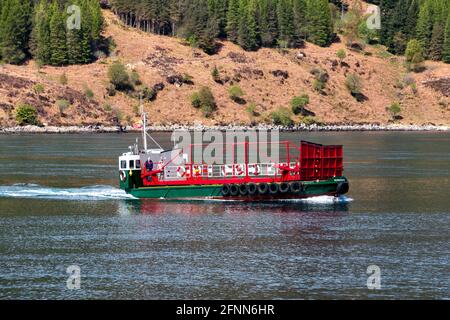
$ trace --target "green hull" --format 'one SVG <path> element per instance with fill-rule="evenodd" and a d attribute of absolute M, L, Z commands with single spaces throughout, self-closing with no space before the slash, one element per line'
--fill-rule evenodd
<path fill-rule="evenodd" d="M 125 191 L 137 198 L 148 199 L 187 199 L 210 198 L 223 198 L 221 194 L 222 185 L 191 185 L 189 186 L 176 186 L 154 187 L 149 187 L 125 188 Z M 340 193 L 338 185 L 342 183 L 347 183 L 347 179 L 343 177 L 341 178 L 336 178 L 326 181 L 314 181 L 302 182 L 304 188 L 300 193 L 293 194 L 262 195 L 258 196 L 234 197 L 236 199 L 251 201 L 249 200 L 283 199 L 302 198 L 324 195 L 339 195 Z"/>
<path fill-rule="evenodd" d="M 175 186 L 161 187 L 141 188 L 129 190 L 127 192 L 137 198 L 169 199 L 196 198 L 205 198 L 218 197 L 221 195 L 222 185 L 215 185 L 213 186 Z"/>

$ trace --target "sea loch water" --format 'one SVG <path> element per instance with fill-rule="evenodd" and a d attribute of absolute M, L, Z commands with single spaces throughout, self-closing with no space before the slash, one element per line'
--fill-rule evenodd
<path fill-rule="evenodd" d="M 285 134 L 282 138 L 297 142 L 301 139 L 328 144 L 344 144 L 346 175 L 351 183 L 351 193 L 338 199 L 322 197 L 300 201 L 283 201 L 271 203 L 245 203 L 214 201 L 138 201 L 117 189 L 117 156 L 134 142 L 135 135 L 46 135 L 0 136 L 0 298 L 48 299 L 101 298 L 152 299 L 175 298 L 289 299 L 360 298 L 450 298 L 450 133 L 385 133 L 309 133 Z M 380 271 L 380 290 L 369 290 L 367 284 L 369 266 L 378 266 Z M 71 279 L 66 269 L 78 265 L 80 272 L 80 289 L 68 289 Z M 169 147 L 169 134 L 160 134 L 155 137 Z"/>

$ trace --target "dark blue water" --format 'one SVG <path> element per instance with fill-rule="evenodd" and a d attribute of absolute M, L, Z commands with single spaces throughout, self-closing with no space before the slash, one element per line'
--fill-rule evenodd
<path fill-rule="evenodd" d="M 311 133 L 307 134 L 287 134 L 283 138 L 297 142 L 301 139 L 330 144 L 344 144 L 346 173 L 351 182 L 351 193 L 346 197 L 339 199 L 324 197 L 303 201 L 250 204 L 246 203 L 204 201 L 190 202 L 134 200 L 117 189 L 116 159 L 136 138 L 132 135 L 0 136 L 0 298 L 48 299 L 52 298 L 113 299 L 213 298 L 255 299 L 398 298 L 450 298 L 450 133 Z M 75 264 L 81 268 L 81 290 L 68 290 L 66 268 Z M 381 273 L 381 290 L 368 290 L 366 269 L 371 265 L 379 266 Z M 160 135 L 157 139 L 168 145 L 169 135 Z"/>

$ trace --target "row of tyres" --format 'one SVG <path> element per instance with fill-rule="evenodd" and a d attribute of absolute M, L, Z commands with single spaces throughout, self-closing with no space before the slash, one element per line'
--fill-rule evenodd
<path fill-rule="evenodd" d="M 273 196 L 283 194 L 283 195 L 290 194 L 298 194 L 304 192 L 304 186 L 299 182 L 283 182 L 281 183 L 263 183 L 257 184 L 253 183 L 243 184 L 227 184 L 222 187 L 221 193 L 223 197 L 254 196 L 264 195 Z"/>

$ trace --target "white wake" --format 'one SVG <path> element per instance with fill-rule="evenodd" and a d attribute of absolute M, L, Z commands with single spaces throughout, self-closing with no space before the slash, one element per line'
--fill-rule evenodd
<path fill-rule="evenodd" d="M 54 188 L 31 184 L 16 184 L 11 186 L 0 186 L 0 198 L 14 198 L 37 199 L 71 200 L 79 200 L 83 201 L 92 200 L 100 200 L 135 199 L 133 196 L 127 194 L 122 190 L 109 186 L 92 186 L 77 188 Z"/>

